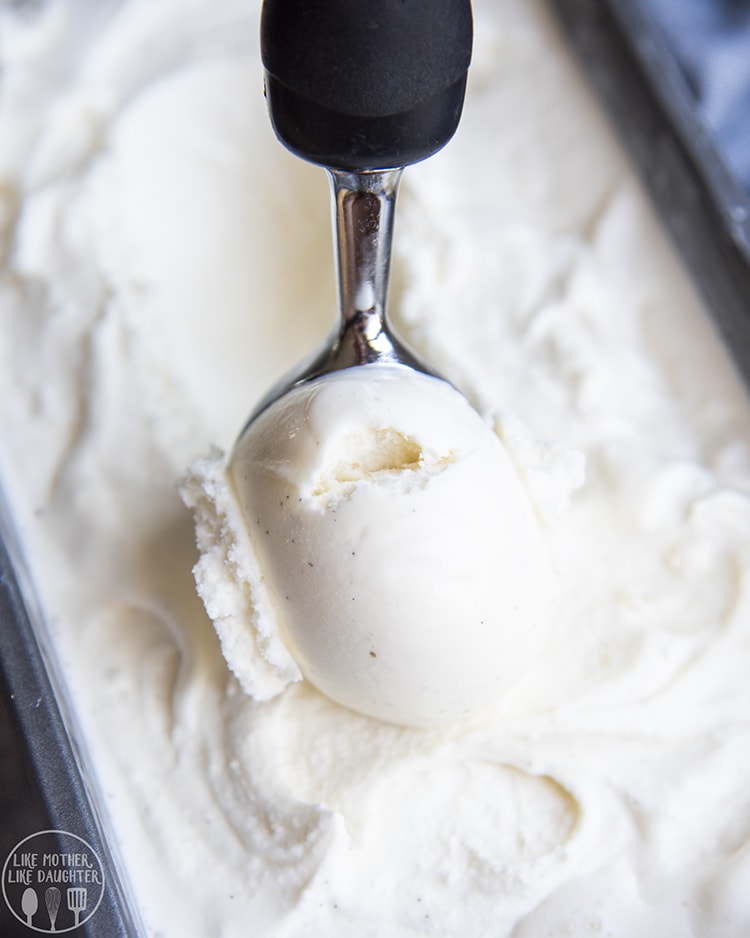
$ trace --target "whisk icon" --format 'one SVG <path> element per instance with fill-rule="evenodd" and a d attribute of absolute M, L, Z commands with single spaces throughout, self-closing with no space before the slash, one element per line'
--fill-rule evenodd
<path fill-rule="evenodd" d="M 61 895 L 60 890 L 56 887 L 49 887 L 45 893 L 45 903 L 49 917 L 50 923 L 50 931 L 54 933 L 56 929 L 55 925 L 60 903 Z"/>

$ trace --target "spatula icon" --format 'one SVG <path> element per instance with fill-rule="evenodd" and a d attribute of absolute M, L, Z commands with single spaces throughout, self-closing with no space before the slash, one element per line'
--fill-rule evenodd
<path fill-rule="evenodd" d="M 74 913 L 75 920 L 74 927 L 78 926 L 80 922 L 80 915 L 82 911 L 85 911 L 87 903 L 87 889 L 80 887 L 72 887 L 67 889 L 67 901 L 68 909 Z"/>

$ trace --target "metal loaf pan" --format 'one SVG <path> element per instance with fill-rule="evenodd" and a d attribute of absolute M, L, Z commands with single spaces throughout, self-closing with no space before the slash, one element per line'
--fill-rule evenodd
<path fill-rule="evenodd" d="M 41 911 L 31 920 L 37 932 L 51 929 L 43 905 L 47 889 L 59 888 L 61 901 L 56 922 L 59 931 L 73 925 L 68 889 L 84 883 L 88 908 L 79 913 L 79 926 L 72 929 L 75 934 L 89 938 L 136 938 L 143 934 L 132 902 L 128 901 L 126 884 L 107 828 L 101 797 L 81 739 L 39 605 L 4 503 L 0 498 L 0 866 L 3 878 L 0 902 L 0 937 L 5 938 L 27 938 L 32 932 L 25 919 L 18 916 L 25 883 L 21 881 L 22 855 L 39 854 L 33 868 L 27 871 Z M 44 861 L 45 853 L 58 862 L 73 855 L 93 870 L 95 879 L 75 879 L 67 883 L 58 877 L 56 863 Z"/>
<path fill-rule="evenodd" d="M 551 7 L 616 126 L 707 305 L 722 332 L 744 378 L 750 386 L 750 212 L 745 194 L 728 174 L 697 113 L 691 93 L 668 47 L 636 0 L 549 0 Z M 13 533 L 10 515 L 0 507 L 0 866 L 7 863 L 17 844 L 40 831 L 61 831 L 82 838 L 100 858 L 106 880 L 101 904 L 91 919 L 75 929 L 75 934 L 101 938 L 122 938 L 143 935 L 106 827 L 106 818 L 71 711 L 40 608 Z M 0 935 L 9 938 L 31 934 L 28 925 L 0 897 Z"/>
<path fill-rule="evenodd" d="M 608 112 L 688 270 L 726 342 L 745 382 L 750 388 L 750 199 L 728 170 L 720 152 L 699 113 L 694 96 L 670 44 L 648 13 L 648 7 L 640 0 L 549 0 L 577 57 Z"/>

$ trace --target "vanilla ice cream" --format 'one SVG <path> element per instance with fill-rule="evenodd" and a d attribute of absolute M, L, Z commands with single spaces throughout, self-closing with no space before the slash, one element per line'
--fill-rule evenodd
<path fill-rule="evenodd" d="M 262 935 L 266 938 L 467 938 L 570 936 L 744 938 L 750 931 L 750 680 L 750 403 L 725 350 L 548 13 L 538 0 L 475 0 L 474 55 L 462 124 L 446 150 L 405 172 L 396 222 L 392 312 L 404 337 L 454 385 L 498 433 L 504 486 L 515 477 L 550 560 L 558 591 L 541 651 L 495 701 L 440 728 L 403 727 L 358 713 L 315 690 L 282 639 L 277 598 L 237 536 L 246 530 L 224 475 L 224 461 L 247 414 L 275 380 L 325 337 L 335 310 L 326 174 L 284 153 L 267 124 L 257 43 L 258 3 L 244 0 L 132 0 L 103 4 L 51 1 L 0 7 L 0 472 L 147 932 L 153 938 Z M 192 464 L 184 490 L 193 494 L 203 555 L 195 551 L 193 519 L 177 492 Z M 417 438 L 416 421 L 379 426 Z M 210 617 L 196 594 L 191 568 L 197 564 Z M 418 444 L 428 453 L 441 427 Z"/>
<path fill-rule="evenodd" d="M 550 554 L 529 498 L 499 437 L 448 383 L 398 365 L 354 367 L 298 386 L 261 413 L 243 435 L 232 457 L 230 477 L 249 537 L 241 531 L 226 532 L 216 514 L 213 540 L 230 540 L 255 568 L 255 590 L 264 592 L 270 622 L 257 622 L 257 613 L 227 626 L 218 615 L 219 634 L 249 629 L 278 634 L 306 678 L 334 700 L 366 714 L 399 723 L 424 725 L 459 716 L 496 699 L 522 675 L 543 645 L 552 612 L 553 584 Z M 231 576 L 222 549 L 216 563 L 204 562 L 198 569 L 198 582 L 210 610 L 214 591 Z M 223 642 L 228 663 L 250 694 L 255 682 L 242 676 L 257 666 L 244 643 Z M 187 485 L 186 500 L 195 505 L 200 497 L 204 464 L 198 464 L 198 478 Z M 206 544 L 205 514 L 201 512 L 201 542 L 208 561 L 218 557 Z"/>

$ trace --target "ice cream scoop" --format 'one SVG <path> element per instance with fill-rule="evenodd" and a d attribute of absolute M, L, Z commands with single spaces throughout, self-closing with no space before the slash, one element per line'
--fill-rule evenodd
<path fill-rule="evenodd" d="M 323 346 L 275 385 L 258 405 L 249 421 L 294 385 L 346 367 L 385 362 L 430 371 L 392 332 L 386 310 L 395 201 L 403 167 L 428 157 L 442 147 L 455 132 L 461 115 L 472 43 L 472 18 L 469 0 L 333 0 L 265 0 L 261 21 L 261 49 L 265 70 L 265 88 L 272 124 L 280 140 L 297 155 L 326 167 L 332 181 L 339 282 L 340 320 Z"/>
<path fill-rule="evenodd" d="M 472 24 L 469 0 L 344 0 L 326 5 L 303 0 L 265 0 L 260 37 L 271 120 L 280 140 L 297 154 L 326 166 L 332 179 L 341 316 L 327 343 L 261 400 L 236 443 L 228 469 L 282 637 L 303 675 L 331 698 L 361 712 L 398 723 L 422 725 L 460 716 L 493 699 L 522 672 L 545 630 L 549 572 L 539 526 L 504 447 L 492 429 L 452 386 L 435 376 L 389 329 L 386 307 L 395 199 L 403 165 L 428 157 L 447 142 L 458 126 L 471 51 Z"/>

